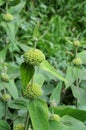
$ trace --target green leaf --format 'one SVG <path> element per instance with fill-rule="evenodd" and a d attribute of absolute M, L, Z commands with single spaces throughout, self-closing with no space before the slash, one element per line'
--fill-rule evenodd
<path fill-rule="evenodd" d="M 15 27 L 13 23 L 12 22 L 8 23 L 10 22 L 5 22 L 1 23 L 1 24 L 6 31 L 9 39 L 11 43 L 13 43 L 14 45 L 15 39 Z"/>
<path fill-rule="evenodd" d="M 17 50 L 17 46 L 15 41 L 15 37 L 16 33 L 14 24 L 11 22 L 2 22 L 1 24 L 4 29 L 5 29 L 9 40 L 11 44 L 9 44 L 9 49 L 11 53 L 15 50 Z M 13 58 L 13 53 L 12 56 Z"/>
<path fill-rule="evenodd" d="M 0 120 L 0 130 L 11 130 L 9 125 L 8 125 L 6 121 L 2 120 Z"/>
<path fill-rule="evenodd" d="M 6 55 L 8 47 L 7 45 L 5 48 L 0 51 L 0 60 L 4 60 L 3 61 L 6 59 Z"/>
<path fill-rule="evenodd" d="M 45 70 L 50 73 L 52 74 L 61 80 L 67 83 L 67 81 L 62 75 L 58 73 L 56 69 L 51 65 L 49 63 L 47 60 L 44 60 L 40 65 L 40 67 L 44 70 Z"/>
<path fill-rule="evenodd" d="M 17 40 L 17 44 L 19 47 L 20 48 L 24 51 L 28 51 L 30 48 L 28 45 L 21 43 L 18 41 Z"/>
<path fill-rule="evenodd" d="M 0 0 L 0 6 L 1 6 L 6 2 L 4 0 Z"/>
<path fill-rule="evenodd" d="M 86 50 L 83 51 L 77 54 L 77 57 L 80 58 L 81 58 L 81 59 L 85 65 L 86 63 Z"/>
<path fill-rule="evenodd" d="M 80 121 L 74 118 L 67 115 L 64 116 L 60 119 L 62 120 L 58 122 L 54 121 L 50 121 L 50 130 L 79 130 L 77 129 L 81 130 L 85 130 L 86 128 L 86 126 L 84 125 L 85 124 Z"/>
<path fill-rule="evenodd" d="M 68 115 L 73 117 L 79 120 L 84 122 L 85 120 L 86 122 L 86 111 L 84 110 L 80 110 L 73 108 L 65 106 L 62 106 L 58 107 L 54 107 L 56 108 L 51 107 L 50 109 L 51 113 L 53 108 L 54 113 L 57 114 L 61 116 Z"/>
<path fill-rule="evenodd" d="M 79 79 L 82 80 L 86 80 L 86 68 L 81 68 L 79 75 Z"/>
<path fill-rule="evenodd" d="M 11 62 L 12 63 L 10 63 L 6 66 L 8 67 L 7 74 L 8 74 L 10 79 L 17 79 L 15 78 L 20 77 L 20 70 L 19 72 L 20 68 L 18 65 L 17 65 Z"/>
<path fill-rule="evenodd" d="M 14 99 L 18 98 L 18 91 L 16 86 L 13 80 L 10 80 L 8 84 L 6 84 L 7 89 L 11 95 Z"/>
<path fill-rule="evenodd" d="M 49 126 L 50 126 L 49 130 L 70 130 L 67 126 L 59 122 L 52 120 L 49 121 Z"/>
<path fill-rule="evenodd" d="M 11 130 L 15 130 L 15 126 L 19 124 L 22 124 L 24 126 L 25 123 L 23 122 L 26 122 L 25 118 L 18 117 L 14 122 L 13 127 L 13 129 Z M 20 127 L 20 128 L 17 129 L 19 130 L 26 130 Z"/>
<path fill-rule="evenodd" d="M 61 121 L 62 123 L 70 128 L 70 130 L 79 130 L 77 129 L 82 130 L 86 130 L 86 126 L 84 125 L 85 124 L 80 121 L 74 118 L 67 115 L 64 115 L 66 116 L 62 117 Z"/>
<path fill-rule="evenodd" d="M 35 73 L 34 76 L 34 82 L 35 82 L 40 85 L 41 88 L 44 82 L 44 76 L 40 73 Z"/>
<path fill-rule="evenodd" d="M 86 105 L 86 86 L 85 88 L 83 87 L 84 88 L 80 87 L 73 86 L 71 87 L 73 94 L 73 96 L 78 99 L 78 104 L 80 105 L 84 105 L 82 106 Z"/>
<path fill-rule="evenodd" d="M 21 110 L 26 109 L 27 109 L 27 100 L 19 98 L 18 99 L 12 100 L 9 102 L 8 103 L 8 107 L 12 108 L 13 109 L 23 109 Z"/>
<path fill-rule="evenodd" d="M 24 117 L 24 119 L 27 115 L 27 110 L 23 109 L 25 110 L 20 110 L 22 109 L 18 110 L 18 113 L 19 117 Z"/>
<path fill-rule="evenodd" d="M 68 66 L 66 74 L 66 77 L 65 77 L 69 83 L 70 84 L 66 84 L 65 82 L 66 88 L 67 88 L 71 86 L 72 86 L 72 85 L 75 81 L 75 79 L 76 81 L 78 77 L 80 80 L 85 80 L 86 78 L 85 74 L 86 76 L 86 69 L 84 68 L 80 68 L 73 66 Z"/>
<path fill-rule="evenodd" d="M 58 105 L 60 101 L 60 97 L 62 88 L 62 82 L 58 83 L 58 84 L 54 90 L 53 91 L 50 97 L 51 102 L 53 100 L 55 100 Z"/>
<path fill-rule="evenodd" d="M 15 6 L 13 6 L 8 10 L 12 13 L 15 14 L 19 14 L 21 11 L 23 7 L 24 7 L 26 2 L 25 1 L 21 1 L 20 3 Z"/>
<path fill-rule="evenodd" d="M 34 100 L 29 103 L 29 111 L 32 123 L 34 130 L 49 130 L 49 128 L 48 124 L 49 126 L 48 121 L 48 109 L 46 103 L 44 101 L 37 99 L 39 100 Z"/>
<path fill-rule="evenodd" d="M 4 116 L 5 112 L 5 105 L 1 100 L 0 102 L 0 119 Z"/>
<path fill-rule="evenodd" d="M 71 86 L 77 78 L 79 75 L 79 69 L 76 67 L 72 66 L 68 66 L 65 78 L 66 78 L 69 84 L 65 83 L 66 87 L 67 88 Z"/>
<path fill-rule="evenodd" d="M 34 67 L 28 64 L 24 63 L 22 63 L 20 67 L 21 77 L 23 88 L 24 90 L 31 79 L 33 75 L 35 70 L 34 71 Z"/>

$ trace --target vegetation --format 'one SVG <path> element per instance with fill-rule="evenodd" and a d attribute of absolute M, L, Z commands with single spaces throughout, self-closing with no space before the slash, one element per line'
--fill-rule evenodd
<path fill-rule="evenodd" d="M 86 0 L 80 0 L 82 1 L 74 0 L 25 0 L 0 0 L 0 130 L 86 130 Z"/>

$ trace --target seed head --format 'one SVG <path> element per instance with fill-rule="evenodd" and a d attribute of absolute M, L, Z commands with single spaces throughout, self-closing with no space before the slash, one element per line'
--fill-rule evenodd
<path fill-rule="evenodd" d="M 14 128 L 14 130 L 24 130 L 24 125 L 22 124 L 17 124 Z"/>
<path fill-rule="evenodd" d="M 7 21 L 12 21 L 14 18 L 12 14 L 8 13 L 7 13 L 3 15 L 3 19 L 5 19 Z"/>
<path fill-rule="evenodd" d="M 83 65 L 82 64 L 82 60 L 80 58 L 77 58 L 73 59 L 73 64 L 77 66 Z"/>
<path fill-rule="evenodd" d="M 30 49 L 30 50 L 24 53 L 24 58 L 25 62 L 30 64 L 34 66 L 38 66 L 44 59 L 45 61 L 45 55 L 42 53 L 43 52 L 38 49 Z"/>
<path fill-rule="evenodd" d="M 80 46 L 80 41 L 78 40 L 76 41 L 74 41 L 74 46 L 76 46 L 76 47 Z"/>
<path fill-rule="evenodd" d="M 11 100 L 11 96 L 8 94 L 3 94 L 2 97 L 3 100 L 7 102 L 10 100 Z"/>
<path fill-rule="evenodd" d="M 42 90 L 40 86 L 38 84 L 34 83 L 33 84 L 29 84 L 26 88 L 24 92 L 24 97 L 28 98 L 29 99 L 35 99 L 39 97 L 40 96 L 42 96 Z"/>
<path fill-rule="evenodd" d="M 4 82 L 9 82 L 9 76 L 5 73 L 1 73 L 1 80 Z"/>
<path fill-rule="evenodd" d="M 59 115 L 55 114 L 51 114 L 49 118 L 49 120 L 51 120 L 60 121 L 61 119 Z"/>

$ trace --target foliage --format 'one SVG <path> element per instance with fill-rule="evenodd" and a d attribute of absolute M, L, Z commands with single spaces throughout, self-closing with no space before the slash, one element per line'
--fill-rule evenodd
<path fill-rule="evenodd" d="M 86 130 L 86 74 L 86 23 L 86 1 L 70 0 L 71 1 L 65 0 L 37 0 L 39 1 L 31 0 L 4 0 L 0 0 L 0 63 L 0 130 L 22 129 L 29 130 L 78 130 Z M 32 96 L 25 97 L 24 93 L 28 93 Z M 32 47 L 33 54 L 28 55 Z M 37 53 L 33 50 L 38 50 Z M 35 82 L 37 85 L 33 86 Z M 35 60 L 35 64 L 31 64 L 34 62 Z"/>

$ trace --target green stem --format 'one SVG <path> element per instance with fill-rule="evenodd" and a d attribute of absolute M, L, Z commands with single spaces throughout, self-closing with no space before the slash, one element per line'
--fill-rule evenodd
<path fill-rule="evenodd" d="M 75 57 L 77 58 L 78 48 L 76 47 Z"/>
<path fill-rule="evenodd" d="M 27 115 L 25 125 L 25 130 L 28 130 L 28 126 L 29 118 L 29 112 L 27 112 Z"/>
<path fill-rule="evenodd" d="M 34 42 L 34 49 L 36 49 L 36 39 Z"/>
<path fill-rule="evenodd" d="M 77 75 L 76 83 L 77 90 L 79 87 L 79 82 L 78 77 Z M 77 59 L 78 48 L 79 47 L 76 47 L 75 56 Z M 76 97 L 76 110 L 78 107 L 78 99 Z M 78 75 L 78 67 L 77 69 L 77 73 Z"/>
<path fill-rule="evenodd" d="M 33 84 L 33 78 L 32 76 L 31 85 L 32 87 Z"/>
<path fill-rule="evenodd" d="M 33 74 L 31 81 L 31 87 L 33 84 L 34 80 L 34 76 Z"/>
<path fill-rule="evenodd" d="M 14 53 L 13 51 L 14 51 L 13 47 L 14 49 L 14 46 L 12 42 L 11 41 L 12 47 L 12 52 L 11 57 L 12 55 L 12 61 L 14 61 L 14 55 L 13 57 Z"/>
<path fill-rule="evenodd" d="M 77 90 L 79 87 L 79 80 L 77 78 L 76 83 Z M 78 99 L 76 99 L 76 109 L 78 109 Z"/>
<path fill-rule="evenodd" d="M 6 84 L 2 82 L 4 89 L 4 94 L 6 94 Z"/>
<path fill-rule="evenodd" d="M 14 61 L 14 57 L 13 55 L 14 53 L 13 52 L 14 48 L 13 50 L 14 46 L 14 45 L 11 41 L 12 47 L 12 51 L 11 58 L 12 56 L 12 61 Z M 6 5 L 6 13 L 8 13 L 8 2 L 9 4 L 8 0 L 7 0 Z"/>
<path fill-rule="evenodd" d="M 5 10 L 1 8 L 0 9 L 4 14 L 5 12 Z"/>
<path fill-rule="evenodd" d="M 47 34 L 51 27 L 49 27 L 44 33 L 38 40 L 44 39 L 42 38 Z"/>
<path fill-rule="evenodd" d="M 10 124 L 10 126 L 13 124 L 16 119 L 18 119 L 19 116 L 18 116 L 13 120 L 12 121 Z"/>
<path fill-rule="evenodd" d="M 7 103 L 6 101 L 5 108 L 5 121 L 7 117 L 7 110 L 8 108 Z"/>
<path fill-rule="evenodd" d="M 6 3 L 6 13 L 8 13 L 8 0 Z"/>

